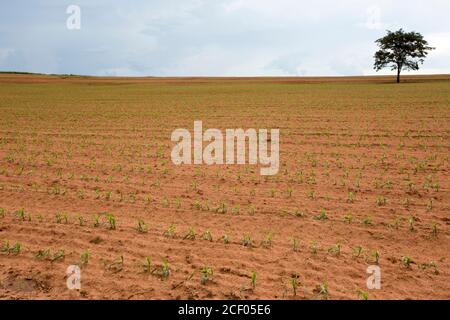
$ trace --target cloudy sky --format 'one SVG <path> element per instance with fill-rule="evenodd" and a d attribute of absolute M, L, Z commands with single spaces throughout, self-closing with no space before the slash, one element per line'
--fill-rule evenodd
<path fill-rule="evenodd" d="M 103 0 L 18 0 L 10 1 L 2 0 L 0 6 L 0 70 L 97 75 L 137 75 L 174 76 L 197 75 L 211 76 L 302 75 L 350 75 L 373 74 L 373 53 L 377 49 L 373 41 L 384 35 L 386 29 L 394 30 L 400 28 L 421 32 L 432 46 L 438 47 L 426 61 L 420 73 L 450 73 L 450 1 L 446 0 L 266 0 Z M 69 5 L 77 5 L 81 10 L 81 24 L 79 30 L 68 30 L 67 20 L 72 15 L 67 13 Z"/>

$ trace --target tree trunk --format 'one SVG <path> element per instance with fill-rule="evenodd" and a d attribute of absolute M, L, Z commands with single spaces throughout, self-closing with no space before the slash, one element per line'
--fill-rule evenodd
<path fill-rule="evenodd" d="M 400 83 L 400 78 L 401 68 L 403 67 L 399 66 L 398 65 L 397 72 L 397 83 Z"/>

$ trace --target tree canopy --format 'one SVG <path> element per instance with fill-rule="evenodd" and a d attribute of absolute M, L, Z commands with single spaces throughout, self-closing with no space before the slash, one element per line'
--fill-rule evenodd
<path fill-rule="evenodd" d="M 374 70 L 379 71 L 384 68 L 389 67 L 393 70 L 397 70 L 397 83 L 400 83 L 400 75 L 402 70 L 419 70 L 419 65 L 423 63 L 429 51 L 433 50 L 433 47 L 428 46 L 428 43 L 420 33 L 414 32 L 405 32 L 401 29 L 394 32 L 387 30 L 388 34 L 380 39 L 376 40 L 376 42 L 380 49 L 376 52 L 374 57 L 375 59 Z"/>

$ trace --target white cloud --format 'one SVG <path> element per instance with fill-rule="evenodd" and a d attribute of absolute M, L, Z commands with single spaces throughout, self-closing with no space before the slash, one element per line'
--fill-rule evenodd
<path fill-rule="evenodd" d="M 112 2 L 104 0 L 78 0 L 82 13 L 82 29 L 78 32 L 69 32 L 65 29 L 66 5 L 57 0 L 42 0 L 28 3 L 24 8 L 22 0 L 4 3 L 0 12 L 0 68 L 9 70 L 112 75 L 328 75 L 354 75 L 372 71 L 373 55 L 376 49 L 374 41 L 385 34 L 384 29 L 402 28 L 423 33 L 432 46 L 438 47 L 429 56 L 422 70 L 445 70 L 450 59 L 450 20 L 447 16 L 450 11 L 450 0 L 374 0 L 369 1 L 351 0 L 317 0 L 313 2 L 305 0 L 173 0 L 158 1 L 136 0 L 124 2 Z"/>

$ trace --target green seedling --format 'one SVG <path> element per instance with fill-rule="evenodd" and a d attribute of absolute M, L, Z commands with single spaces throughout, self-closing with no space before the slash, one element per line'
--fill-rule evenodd
<path fill-rule="evenodd" d="M 326 221 L 328 219 L 326 210 L 325 209 L 321 209 L 321 210 L 319 214 L 320 215 L 315 216 L 314 219 L 317 220 L 322 221 Z"/>
<path fill-rule="evenodd" d="M 25 221 L 27 217 L 27 215 L 25 211 L 23 210 L 25 209 L 21 209 L 17 211 L 16 210 L 15 214 L 17 217 L 23 221 Z"/>
<path fill-rule="evenodd" d="M 255 289 L 256 285 L 256 283 L 257 275 L 255 271 L 252 271 L 251 274 L 251 283 L 253 290 Z"/>
<path fill-rule="evenodd" d="M 408 228 L 410 232 L 413 232 L 414 230 L 414 223 L 415 221 L 414 217 L 410 217 L 408 220 Z"/>
<path fill-rule="evenodd" d="M 400 218 L 396 218 L 391 224 L 390 222 L 390 227 L 394 228 L 394 229 L 398 230 L 401 224 L 401 220 Z"/>
<path fill-rule="evenodd" d="M 225 244 L 228 244 L 229 242 L 229 236 L 225 234 L 225 235 L 222 236 L 222 239 Z"/>
<path fill-rule="evenodd" d="M 361 254 L 363 249 L 362 246 L 356 246 L 356 247 L 352 249 L 353 253 L 353 256 L 356 257 L 360 257 Z"/>
<path fill-rule="evenodd" d="M 56 223 L 60 224 L 62 223 L 67 224 L 68 222 L 68 217 L 66 213 L 64 213 L 60 212 L 62 213 L 57 213 L 56 216 Z"/>
<path fill-rule="evenodd" d="M 238 214 L 240 213 L 240 204 L 235 204 L 237 205 L 233 206 L 232 211 L 232 213 L 237 215 Z"/>
<path fill-rule="evenodd" d="M 333 247 L 329 248 L 328 251 L 331 255 L 332 254 L 339 256 L 341 252 L 341 245 L 340 243 L 336 243 Z"/>
<path fill-rule="evenodd" d="M 107 214 L 107 221 L 109 225 L 109 227 L 111 230 L 115 230 L 116 228 L 116 221 L 115 217 L 111 214 Z"/>
<path fill-rule="evenodd" d="M 292 275 L 291 280 L 290 278 L 290 283 L 293 291 L 293 295 L 295 296 L 297 295 L 297 291 L 299 284 L 298 276 L 296 275 Z"/>
<path fill-rule="evenodd" d="M 354 195 L 351 191 L 350 193 L 349 191 L 347 201 L 349 203 L 353 203 L 354 201 Z"/>
<path fill-rule="evenodd" d="M 314 291 L 317 295 L 323 299 L 327 300 L 329 296 L 328 284 L 327 283 L 323 283 L 318 285 L 317 285 Z"/>
<path fill-rule="evenodd" d="M 161 276 L 163 279 L 167 279 L 169 277 L 170 273 L 170 267 L 168 261 L 165 259 L 163 262 L 161 272 Z"/>
<path fill-rule="evenodd" d="M 272 232 L 268 232 L 268 234 L 267 234 L 265 239 L 262 244 L 265 248 L 270 248 L 272 245 L 273 238 L 273 234 Z"/>
<path fill-rule="evenodd" d="M 196 233 L 194 228 L 192 227 L 190 227 L 188 232 L 183 239 L 194 240 L 195 240 L 196 237 Z"/>
<path fill-rule="evenodd" d="M 213 273 L 213 269 L 209 267 L 205 266 L 203 267 L 202 267 L 200 271 L 202 275 L 201 280 L 201 284 L 204 285 L 209 281 L 212 279 Z"/>
<path fill-rule="evenodd" d="M 36 258 L 39 260 L 47 260 L 50 256 L 50 250 L 48 249 L 42 249 L 41 251 L 40 249 L 36 255 Z"/>
<path fill-rule="evenodd" d="M 364 300 L 368 300 L 369 298 L 369 293 L 365 291 L 360 290 L 357 292 L 359 299 Z"/>
<path fill-rule="evenodd" d="M 344 222 L 350 224 L 352 223 L 353 217 L 350 213 L 349 215 L 344 216 Z"/>
<path fill-rule="evenodd" d="M 146 224 L 144 220 L 142 219 L 138 219 L 137 224 L 137 231 L 140 233 L 147 233 L 148 231 L 147 225 Z"/>
<path fill-rule="evenodd" d="M 367 225 L 365 226 L 369 226 L 372 225 L 372 221 L 370 217 L 366 217 L 362 220 L 362 224 Z"/>
<path fill-rule="evenodd" d="M 246 247 L 251 248 L 253 247 L 253 241 L 250 235 L 249 234 L 245 234 L 247 235 L 244 235 L 244 237 L 242 241 L 242 245 Z"/>
<path fill-rule="evenodd" d="M 379 264 L 380 255 L 378 251 L 376 250 L 372 252 L 372 257 L 374 258 L 374 262 L 375 264 Z"/>
<path fill-rule="evenodd" d="M 146 257 L 144 262 L 143 265 L 143 269 L 145 273 L 150 273 L 152 270 L 152 258 L 148 256 L 149 257 Z"/>
<path fill-rule="evenodd" d="M 401 259 L 401 263 L 406 267 L 409 269 L 411 268 L 411 264 L 414 264 L 414 261 L 408 256 L 403 256 Z"/>
<path fill-rule="evenodd" d="M 95 214 L 94 217 L 94 225 L 92 225 L 96 228 L 100 226 L 100 217 L 102 217 L 98 214 Z"/>
<path fill-rule="evenodd" d="M 51 260 L 51 262 L 62 261 L 65 259 L 65 250 L 61 249 L 59 250 L 55 253 L 54 254 Z"/>
<path fill-rule="evenodd" d="M 87 265 L 89 261 L 90 255 L 91 254 L 87 251 L 85 251 L 81 253 L 80 258 L 80 264 L 79 262 L 80 267 L 83 267 Z"/>
<path fill-rule="evenodd" d="M 12 254 L 16 255 L 20 254 L 22 246 L 20 242 L 17 242 L 13 245 L 15 246 L 10 246 L 10 244 L 8 240 L 5 240 L 4 244 L 1 250 L 1 252 L 8 254 Z"/>
<path fill-rule="evenodd" d="M 438 235 L 438 225 L 435 223 L 433 223 L 432 228 L 432 235 L 435 237 L 439 236 Z"/>
<path fill-rule="evenodd" d="M 213 240 L 211 232 L 208 230 L 207 230 L 203 233 L 202 238 L 202 239 L 208 241 L 212 242 Z"/>
<path fill-rule="evenodd" d="M 301 218 L 305 217 L 305 213 L 299 210 L 300 209 L 295 209 L 292 213 L 293 216 Z"/>
<path fill-rule="evenodd" d="M 317 254 L 318 249 L 317 248 L 317 243 L 318 242 L 315 241 L 311 242 L 310 247 L 310 252 L 313 254 Z"/>
<path fill-rule="evenodd" d="M 292 238 L 292 247 L 294 252 L 297 252 L 299 248 L 299 243 L 297 239 L 296 238 Z"/>
<path fill-rule="evenodd" d="M 82 226 L 86 225 L 85 224 L 85 220 L 84 217 L 80 216 L 78 216 L 79 225 Z"/>
<path fill-rule="evenodd" d="M 287 189 L 288 197 L 291 198 L 294 191 L 295 190 L 291 187 L 290 187 Z"/>
<path fill-rule="evenodd" d="M 175 238 L 175 234 L 176 226 L 173 224 L 171 224 L 165 232 L 164 230 L 163 236 L 167 238 L 171 237 L 174 238 Z"/>
<path fill-rule="evenodd" d="M 379 196 L 378 198 L 377 196 L 377 200 L 376 202 L 378 206 L 383 206 L 387 204 L 387 198 L 383 196 Z"/>
<path fill-rule="evenodd" d="M 225 203 L 224 202 L 220 202 L 222 203 L 219 203 L 219 205 L 216 210 L 217 213 L 223 214 L 227 213 L 227 208 Z"/>

